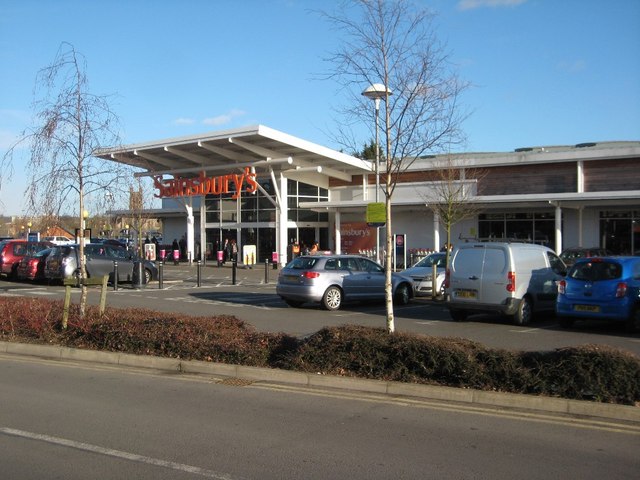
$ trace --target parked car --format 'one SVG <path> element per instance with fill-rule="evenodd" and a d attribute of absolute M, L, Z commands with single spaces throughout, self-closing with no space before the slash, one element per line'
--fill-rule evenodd
<path fill-rule="evenodd" d="M 444 296 L 444 283 L 446 271 L 446 252 L 435 252 L 424 257 L 413 266 L 401 272 L 402 275 L 413 279 L 414 283 L 416 296 L 432 296 L 433 282 L 433 265 L 436 264 L 436 296 Z"/>
<path fill-rule="evenodd" d="M 568 267 L 572 266 L 577 260 L 583 258 L 596 257 L 611 256 L 612 252 L 604 248 L 596 247 L 588 248 L 576 247 L 572 247 L 566 249 L 561 252 L 560 257 L 567 266 Z"/>
<path fill-rule="evenodd" d="M 46 259 L 52 249 L 52 247 L 38 251 L 33 254 L 24 256 L 20 261 L 17 268 L 17 278 L 20 280 L 41 281 L 45 279 L 44 270 Z"/>
<path fill-rule="evenodd" d="M 97 277 L 108 275 L 112 283 L 114 279 L 114 261 L 118 266 L 118 282 L 134 281 L 134 267 L 137 262 L 142 262 L 145 283 L 158 278 L 158 271 L 154 262 L 140 259 L 134 254 L 123 247 L 109 244 L 87 244 L 84 248 L 86 267 L 88 277 Z M 45 267 L 45 277 L 50 280 L 58 281 L 79 276 L 79 245 L 74 245 L 55 246 L 46 260 Z"/>
<path fill-rule="evenodd" d="M 51 247 L 53 244 L 46 241 L 28 241 L 24 239 L 12 239 L 0 241 L 0 274 L 4 274 L 10 279 L 16 279 L 18 265 L 21 259 L 26 255 L 31 255 L 41 250 Z"/>
<path fill-rule="evenodd" d="M 475 313 L 494 313 L 509 316 L 516 325 L 524 325 L 529 323 L 536 312 L 547 310 L 554 311 L 557 292 L 557 282 L 561 280 L 566 273 L 566 267 L 560 258 L 550 249 L 541 245 L 526 243 L 481 242 L 461 244 L 453 250 L 447 274 L 446 286 L 449 296 L 448 305 L 450 314 L 454 320 L 461 321 Z"/>
<path fill-rule="evenodd" d="M 556 304 L 556 313 L 562 326 L 568 328 L 572 326 L 575 320 L 584 320 L 597 319 L 611 321 L 626 322 L 628 331 L 637 331 L 640 327 L 640 257 L 604 257 L 580 259 L 571 267 L 566 276 L 559 284 L 559 293 Z"/>
<path fill-rule="evenodd" d="M 277 294 L 290 306 L 298 307 L 307 302 L 320 303 L 326 310 L 338 310 L 345 301 L 370 300 L 385 299 L 385 269 L 377 263 L 364 257 L 353 255 L 333 255 L 313 255 L 297 257 L 284 267 L 279 274 L 276 289 Z M 414 295 L 413 283 L 410 278 L 397 274 L 392 275 L 392 289 L 395 302 L 399 304 L 407 304 Z"/>
<path fill-rule="evenodd" d="M 66 245 L 75 243 L 76 242 L 72 239 L 65 236 L 47 236 L 42 238 L 42 240 L 51 242 L 52 244 L 57 245 Z"/>

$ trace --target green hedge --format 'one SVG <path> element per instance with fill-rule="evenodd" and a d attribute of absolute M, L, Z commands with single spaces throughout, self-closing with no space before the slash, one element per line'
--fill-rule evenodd
<path fill-rule="evenodd" d="M 303 340 L 281 333 L 259 333 L 251 326 L 233 316 L 196 317 L 175 313 L 162 313 L 146 309 L 107 309 L 101 316 L 96 307 L 89 307 L 84 318 L 79 318 L 78 305 L 73 305 L 67 330 L 61 330 L 62 302 L 25 298 L 0 297 L 0 338 L 7 341 L 47 343 L 79 348 L 112 351 L 195 360 L 278 368 L 325 374 L 549 396 L 633 405 L 640 402 L 640 358 L 630 353 L 604 346 L 590 345 L 537 352 L 519 352 L 490 348 L 465 339 L 432 337 L 405 333 L 388 334 L 384 329 L 350 326 L 324 328 Z"/>

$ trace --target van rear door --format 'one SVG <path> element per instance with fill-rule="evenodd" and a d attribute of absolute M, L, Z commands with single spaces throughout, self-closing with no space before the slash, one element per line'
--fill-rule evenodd
<path fill-rule="evenodd" d="M 506 289 L 509 283 L 509 270 L 508 266 L 512 263 L 509 259 L 510 252 L 505 246 L 497 245 L 487 244 L 483 263 L 482 278 L 482 287 L 479 302 L 486 304 L 499 305 L 505 303 L 505 299 L 514 295 Z"/>
<path fill-rule="evenodd" d="M 450 285 L 451 299 L 458 302 L 478 303 L 481 293 L 481 286 L 482 268 L 484 260 L 485 250 L 485 245 L 465 245 L 455 251 L 451 263 Z"/>

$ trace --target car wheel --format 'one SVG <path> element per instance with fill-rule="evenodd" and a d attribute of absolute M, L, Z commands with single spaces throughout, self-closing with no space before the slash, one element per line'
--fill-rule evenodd
<path fill-rule="evenodd" d="M 532 306 L 529 298 L 525 296 L 523 299 L 521 299 L 518 305 L 517 310 L 513 317 L 513 323 L 521 326 L 529 324 L 532 318 Z"/>
<path fill-rule="evenodd" d="M 330 286 L 325 292 L 322 299 L 322 304 L 325 309 L 332 311 L 338 310 L 341 306 L 343 294 L 340 288 L 336 286 Z"/>
<path fill-rule="evenodd" d="M 562 328 L 570 328 L 572 327 L 574 323 L 574 319 L 573 318 L 565 317 L 558 317 L 558 319 L 559 323 Z"/>
<path fill-rule="evenodd" d="M 289 306 L 296 308 L 298 308 L 305 302 L 293 300 L 288 299 L 284 299 L 285 303 Z"/>
<path fill-rule="evenodd" d="M 446 294 L 445 282 L 443 281 L 440 286 L 440 288 L 437 294 L 443 298 L 444 298 Z"/>
<path fill-rule="evenodd" d="M 459 322 L 465 321 L 468 315 L 466 311 L 462 310 L 457 310 L 453 309 L 455 310 L 449 310 L 450 315 L 453 320 Z"/>
<path fill-rule="evenodd" d="M 410 299 L 409 287 L 405 284 L 400 284 L 397 289 L 395 296 L 395 300 L 396 304 L 401 305 L 406 305 L 409 303 Z"/>
<path fill-rule="evenodd" d="M 147 284 L 151 282 L 152 280 L 152 273 L 150 270 L 146 269 L 144 269 L 145 280 L 145 284 Z"/>
<path fill-rule="evenodd" d="M 626 329 L 628 333 L 634 333 L 640 331 L 640 306 L 636 306 L 633 310 L 625 325 Z"/>

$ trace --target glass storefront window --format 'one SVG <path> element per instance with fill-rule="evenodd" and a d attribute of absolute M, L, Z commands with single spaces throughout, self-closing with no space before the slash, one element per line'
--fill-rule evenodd
<path fill-rule="evenodd" d="M 254 228 L 249 225 L 259 222 L 275 224 L 277 216 L 277 209 L 271 199 L 266 197 L 264 191 L 273 195 L 273 186 L 269 178 L 259 179 L 260 188 L 255 194 L 243 194 L 237 199 L 232 199 L 233 192 L 220 196 L 210 196 L 205 200 L 207 209 L 206 220 L 210 228 L 215 224 L 225 224 L 241 222 L 245 224 L 240 230 L 241 240 L 241 245 L 257 245 L 258 255 L 260 261 L 271 257 L 271 253 L 275 250 L 275 228 Z M 319 213 L 309 209 L 299 209 L 299 202 L 306 202 L 314 203 L 323 200 L 329 200 L 329 191 L 325 189 L 291 180 L 287 180 L 287 197 L 288 221 L 307 223 L 304 227 L 293 229 L 298 234 L 304 233 L 310 242 L 315 241 L 316 230 L 326 245 L 328 237 L 328 226 L 308 226 L 320 222 L 328 224 L 329 220 L 328 212 Z M 215 250 L 218 243 L 219 231 L 226 237 L 234 230 L 218 230 L 207 228 L 207 238 L 212 232 L 216 237 L 212 240 L 208 238 L 209 250 Z"/>
<path fill-rule="evenodd" d="M 479 239 L 486 240 L 520 240 L 550 246 L 553 240 L 555 233 L 555 214 L 551 212 L 512 212 L 508 213 L 502 213 L 480 214 L 478 220 Z"/>
<path fill-rule="evenodd" d="M 620 255 L 635 255 L 640 254 L 640 216 L 638 211 L 624 210 L 617 211 L 604 211 L 600 212 L 600 246 Z"/>

